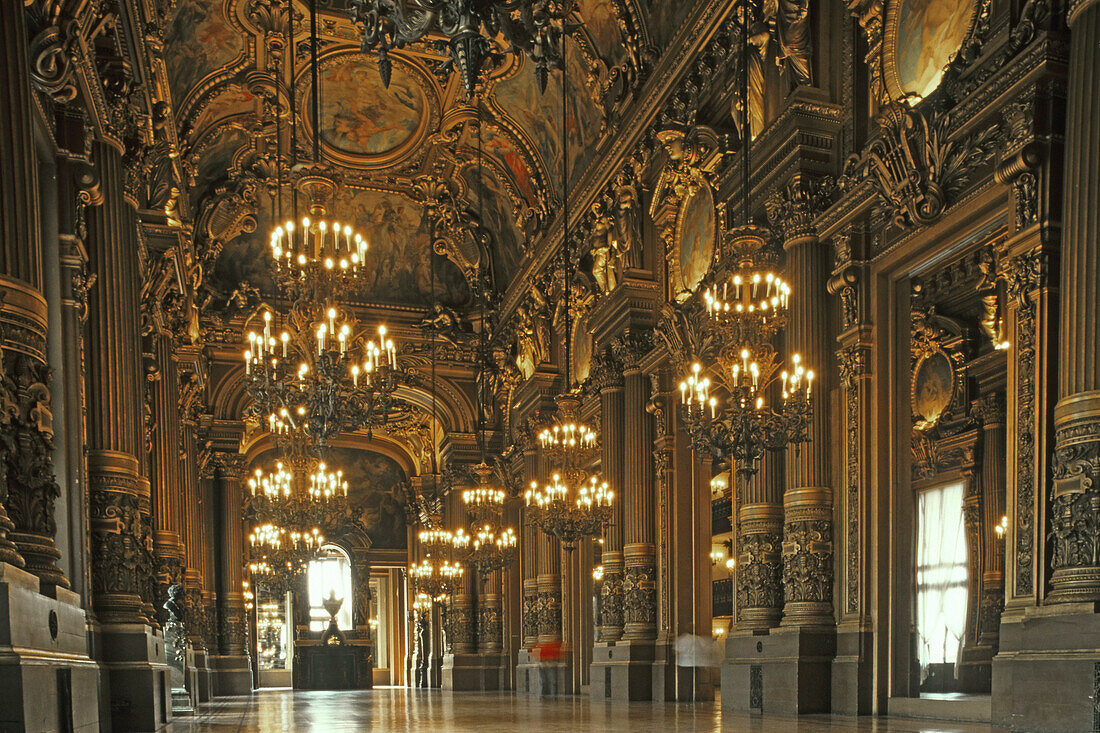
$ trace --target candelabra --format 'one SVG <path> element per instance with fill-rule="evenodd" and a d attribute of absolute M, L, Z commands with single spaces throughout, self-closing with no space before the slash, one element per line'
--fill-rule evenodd
<path fill-rule="evenodd" d="M 781 369 L 782 362 L 771 340 L 787 323 L 791 287 L 767 267 L 774 265 L 777 256 L 767 244 L 766 230 L 751 225 L 738 228 L 724 237 L 715 272 L 715 281 L 702 291 L 705 331 L 713 353 L 713 381 L 701 362 L 693 362 L 685 379 L 680 383 L 681 411 L 695 449 L 721 460 L 730 459 L 745 479 L 753 475 L 764 452 L 806 442 L 812 413 L 812 391 L 814 372 L 804 367 L 798 354 L 792 354 L 789 369 Z"/>

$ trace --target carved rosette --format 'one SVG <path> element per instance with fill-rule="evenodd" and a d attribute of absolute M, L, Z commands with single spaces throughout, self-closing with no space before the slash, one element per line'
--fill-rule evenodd
<path fill-rule="evenodd" d="M 1100 390 L 1078 393 L 1059 402 L 1055 410 L 1055 449 L 1052 469 L 1053 483 L 1051 498 L 1051 565 L 1052 569 L 1050 602 L 1100 601 Z"/>
<path fill-rule="evenodd" d="M 624 587 L 623 562 L 621 553 L 615 552 L 605 552 L 603 561 L 604 575 L 600 590 L 600 612 L 602 621 L 600 639 L 605 642 L 618 640 L 623 636 L 624 614 Z"/>
<path fill-rule="evenodd" d="M 656 597 L 656 565 L 655 548 L 651 545 L 629 545 L 624 548 L 625 564 L 622 583 L 623 601 L 624 639 L 655 639 L 657 618 Z"/>
<path fill-rule="evenodd" d="M 772 504 L 751 504 L 740 507 L 738 528 L 737 597 L 737 623 L 739 628 L 746 630 L 766 629 L 778 626 L 783 606 L 783 594 L 780 580 L 782 565 L 782 508 Z"/>
<path fill-rule="evenodd" d="M 824 487 L 808 487 L 797 489 L 789 489 L 784 496 L 785 521 L 782 547 L 784 602 L 782 626 L 826 625 L 833 623 L 832 586 L 833 568 L 832 513 L 832 491 Z"/>

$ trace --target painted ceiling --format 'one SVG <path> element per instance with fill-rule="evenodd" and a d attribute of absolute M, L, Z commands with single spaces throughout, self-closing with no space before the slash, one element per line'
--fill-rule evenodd
<path fill-rule="evenodd" d="M 387 89 L 380 80 L 374 58 L 360 53 L 358 33 L 338 0 L 319 0 L 321 48 L 319 69 L 320 153 L 342 183 L 329 215 L 356 226 L 370 240 L 373 276 L 359 295 L 363 302 L 424 307 L 434 280 L 436 297 L 458 308 L 470 302 L 471 259 L 491 273 L 494 286 L 502 291 L 518 270 L 529 247 L 556 210 L 563 192 L 562 73 L 553 72 L 545 93 L 538 92 L 531 63 L 510 53 L 490 73 L 475 109 L 454 76 L 442 71 L 443 57 L 426 43 L 395 52 L 392 80 Z M 294 213 L 295 201 L 283 177 L 292 164 L 312 159 L 313 92 L 308 39 L 308 5 L 295 4 L 292 20 L 285 0 L 178 0 L 164 43 L 164 71 L 170 90 L 182 162 L 188 176 L 183 202 L 197 222 L 196 243 L 214 259 L 207 288 L 215 298 L 227 298 L 244 283 L 266 293 L 272 286 L 262 253 L 271 223 Z M 612 79 L 631 53 L 657 55 L 692 3 L 657 0 L 578 0 L 566 60 L 566 135 L 570 183 L 578 181 L 608 131 L 606 108 Z M 449 258 L 429 255 L 429 233 L 418 181 L 441 181 L 464 212 L 491 234 L 488 252 L 461 242 Z M 621 34 L 626 26 L 635 29 L 626 43 Z"/>

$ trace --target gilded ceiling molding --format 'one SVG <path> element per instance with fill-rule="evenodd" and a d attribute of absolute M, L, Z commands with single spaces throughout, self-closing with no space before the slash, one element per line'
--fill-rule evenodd
<path fill-rule="evenodd" d="M 574 220 L 571 227 L 585 217 L 592 203 L 618 171 L 621 160 L 632 155 L 640 144 L 644 145 L 652 124 L 698 59 L 700 50 L 709 46 L 732 12 L 732 5 L 721 0 L 709 0 L 700 3 L 683 25 L 623 117 L 623 121 L 616 134 L 606 139 L 588 166 L 579 183 L 571 192 L 573 203 L 570 208 Z M 522 300 L 532 273 L 542 270 L 561 246 L 560 222 L 547 223 L 546 234 L 534 246 L 531 259 L 524 265 L 507 292 L 501 307 L 503 317 L 509 317 Z"/>

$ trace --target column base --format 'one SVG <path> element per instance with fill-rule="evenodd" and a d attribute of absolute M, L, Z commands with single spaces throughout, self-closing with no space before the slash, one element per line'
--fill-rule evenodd
<path fill-rule="evenodd" d="M 561 659 L 551 662 L 544 662 L 534 658 L 528 650 L 520 650 L 516 672 L 516 692 L 541 696 L 555 696 L 561 694 L 568 694 L 572 683 L 572 665 L 570 657 L 566 655 Z"/>
<path fill-rule="evenodd" d="M 836 654 L 832 664 L 831 710 L 832 714 L 849 715 L 871 715 L 873 703 L 872 652 L 873 634 L 870 630 L 848 629 L 840 628 L 837 633 Z"/>
<path fill-rule="evenodd" d="M 247 695 L 252 693 L 252 676 L 248 657 L 243 655 L 221 655 L 209 657 L 213 675 L 214 696 L 232 696 Z"/>
<path fill-rule="evenodd" d="M 78 596 L 62 588 L 54 589 L 52 597 L 39 593 L 39 577 L 5 563 L 0 563 L 0 638 L 7 642 L 0 644 L 0 730 L 53 730 L 96 731 L 100 728 L 98 691 L 101 672 L 99 666 L 89 657 L 85 615 Z"/>
<path fill-rule="evenodd" d="M 713 700 L 718 681 L 718 669 L 711 667 L 694 667 L 680 666 L 676 664 L 675 641 L 660 641 L 655 644 L 655 661 L 652 668 L 652 692 L 654 701 L 677 702 L 696 702 Z"/>
<path fill-rule="evenodd" d="M 444 655 L 442 665 L 442 688 L 457 691 L 494 691 L 503 689 L 507 666 L 507 657 L 502 653 L 466 653 Z"/>
<path fill-rule="evenodd" d="M 1000 628 L 1000 648 L 992 663 L 992 724 L 1019 730 L 1070 731 L 1094 730 L 1096 723 L 1096 701 L 1100 698 L 1100 617 L 1095 612 L 1093 603 L 1081 604 L 1065 604 L 1029 609 L 1023 615 L 1003 616 Z"/>
<path fill-rule="evenodd" d="M 831 708 L 832 663 L 836 655 L 837 635 L 835 627 L 781 627 L 764 634 L 733 632 L 727 641 L 725 659 L 721 668 L 721 706 L 727 710 L 792 714 L 827 713 Z"/>
<path fill-rule="evenodd" d="M 193 669 L 195 674 L 194 681 L 195 685 L 192 689 L 192 695 L 197 703 L 209 702 L 214 696 L 214 674 L 210 662 L 210 656 L 206 650 L 196 649 L 193 653 Z"/>
<path fill-rule="evenodd" d="M 134 623 L 130 624 L 103 624 L 94 632 L 98 638 L 93 646 L 101 652 L 101 666 L 105 673 L 112 731 L 157 731 L 172 721 L 172 692 L 163 636 L 146 624 Z"/>
<path fill-rule="evenodd" d="M 610 643 L 597 642 L 593 648 L 593 661 L 590 667 L 589 695 L 594 699 L 640 701 L 653 699 L 653 668 L 655 660 L 655 642 L 651 640 L 639 641 L 621 641 Z"/>

